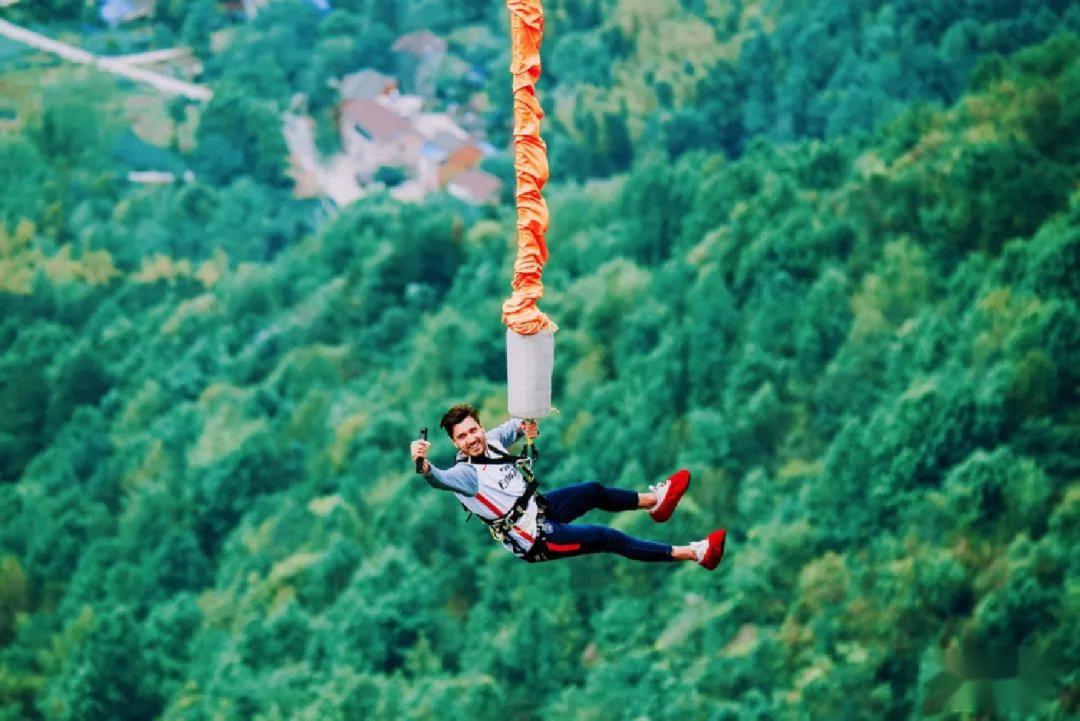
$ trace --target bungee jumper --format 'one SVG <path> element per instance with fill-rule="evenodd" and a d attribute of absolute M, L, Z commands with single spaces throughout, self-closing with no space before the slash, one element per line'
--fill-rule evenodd
<path fill-rule="evenodd" d="M 502 318 L 507 330 L 508 421 L 486 432 L 474 407 L 460 404 L 448 409 L 440 423 L 458 450 L 454 465 L 444 470 L 429 464 L 426 431 L 409 448 L 417 470 L 432 487 L 453 492 L 465 508 L 485 522 L 495 539 L 520 558 L 531 563 L 605 551 L 643 562 L 694 561 L 713 571 L 723 557 L 726 533 L 719 528 L 704 538 L 679 547 L 638 539 L 607 527 L 570 523 L 592 509 L 612 511 L 647 510 L 657 523 L 668 520 L 690 484 L 690 472 L 681 469 L 646 492 L 609 488 L 598 483 L 583 483 L 540 493 L 532 468 L 539 420 L 551 413 L 551 382 L 554 363 L 554 335 L 558 326 L 535 305 L 543 295 L 542 272 L 548 257 L 546 241 L 549 213 L 541 191 L 549 175 L 545 143 L 539 135 L 543 112 L 534 88 L 540 74 L 540 49 L 543 31 L 542 0 L 507 0 L 511 24 L 517 226 L 517 248 L 511 297 L 503 303 Z M 524 435 L 526 451 L 519 457 L 506 450 Z"/>
<path fill-rule="evenodd" d="M 431 465 L 427 457 L 431 444 L 425 439 L 413 441 L 410 450 L 418 471 L 433 488 L 454 492 L 465 509 L 485 522 L 493 537 L 516 556 L 531 563 L 604 552 L 646 562 L 695 561 L 710 571 L 716 568 L 723 556 L 726 537 L 724 529 L 717 529 L 704 539 L 677 546 L 638 539 L 608 527 L 570 523 L 592 509 L 614 512 L 645 509 L 657 523 L 668 521 L 690 484 L 691 474 L 683 468 L 646 492 L 610 488 L 595 482 L 576 484 L 540 494 L 532 471 L 533 441 L 538 434 L 538 423 L 514 418 L 485 432 L 476 409 L 463 403 L 447 410 L 440 423 L 458 450 L 454 465 L 444 470 Z M 528 442 L 524 455 L 516 456 L 506 450 L 524 435 Z"/>

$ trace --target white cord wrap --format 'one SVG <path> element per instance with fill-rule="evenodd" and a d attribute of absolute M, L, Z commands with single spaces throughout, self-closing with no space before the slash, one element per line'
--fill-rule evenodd
<path fill-rule="evenodd" d="M 552 332 L 544 330 L 532 335 L 521 335 L 507 330 L 507 343 L 508 410 L 511 416 L 523 419 L 541 420 L 551 413 L 552 377 L 554 362 L 554 337 Z"/>

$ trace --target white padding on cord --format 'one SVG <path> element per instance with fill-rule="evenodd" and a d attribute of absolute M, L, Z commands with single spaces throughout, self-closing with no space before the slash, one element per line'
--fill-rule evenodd
<path fill-rule="evenodd" d="M 507 353 L 508 409 L 511 416 L 523 419 L 543 419 L 551 413 L 552 379 L 554 360 L 554 335 L 546 330 L 533 335 L 522 335 L 507 329 Z"/>

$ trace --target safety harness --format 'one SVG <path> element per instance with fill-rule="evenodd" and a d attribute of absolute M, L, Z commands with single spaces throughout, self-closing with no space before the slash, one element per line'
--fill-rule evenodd
<path fill-rule="evenodd" d="M 537 493 L 538 482 L 532 469 L 532 463 L 539 456 L 534 444 L 529 443 L 521 456 L 512 455 L 490 445 L 488 451 L 496 455 L 495 459 L 488 456 L 466 457 L 466 462 L 475 465 L 515 465 L 526 481 L 525 493 L 518 497 L 512 506 L 503 516 L 493 519 L 488 519 L 478 516 L 487 526 L 493 538 L 501 543 L 510 545 L 515 549 L 515 553 L 528 561 L 542 560 L 544 546 L 539 530 L 542 526 L 544 511 L 547 505 L 543 496 Z M 511 533 L 515 525 L 527 511 L 530 501 L 535 498 L 538 509 L 538 536 L 530 549 L 524 549 Z M 466 508 L 467 519 L 476 514 Z"/>

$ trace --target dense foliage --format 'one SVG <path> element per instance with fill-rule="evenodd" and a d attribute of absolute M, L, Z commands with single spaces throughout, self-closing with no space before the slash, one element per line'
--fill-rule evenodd
<path fill-rule="evenodd" d="M 231 25 L 199 3 L 159 2 L 152 26 L 201 48 L 216 92 L 181 163 L 196 169 L 199 181 L 147 188 L 126 182 L 116 98 L 132 91 L 82 72 L 65 72 L 0 138 L 0 719 L 712 719 L 910 719 L 934 708 L 925 680 L 942 653 L 1014 668 L 1028 646 L 1053 669 L 1028 718 L 1051 719 L 1080 711 L 1080 610 L 1077 593 L 1080 516 L 1080 38 L 1080 12 L 1069 2 L 551 0 L 548 53 L 553 222 L 545 308 L 559 323 L 555 395 L 561 413 L 543 424 L 541 480 L 550 487 L 591 478 L 640 489 L 681 465 L 694 470 L 694 487 L 670 523 L 655 527 L 644 514 L 600 518 L 632 534 L 682 543 L 724 524 L 732 536 L 719 572 L 594 557 L 529 567 L 498 548 L 452 501 L 412 476 L 407 443 L 451 402 L 474 401 L 492 425 L 506 409 L 501 305 L 511 268 L 511 208 L 472 209 L 442 197 L 417 206 L 371 196 L 333 215 L 291 196 L 277 114 L 301 91 L 317 113 L 336 103 L 328 79 L 385 54 L 398 33 L 424 25 L 450 35 L 452 51 L 487 73 L 493 133 L 508 122 L 502 16 L 487 2 L 340 0 L 328 14 L 305 2 L 276 2 L 249 24 Z M 82 2 L 17 5 L 40 21 L 82 17 Z M 232 41 L 217 52 L 201 37 L 225 27 Z M 445 79 L 446 98 L 481 89 Z"/>

